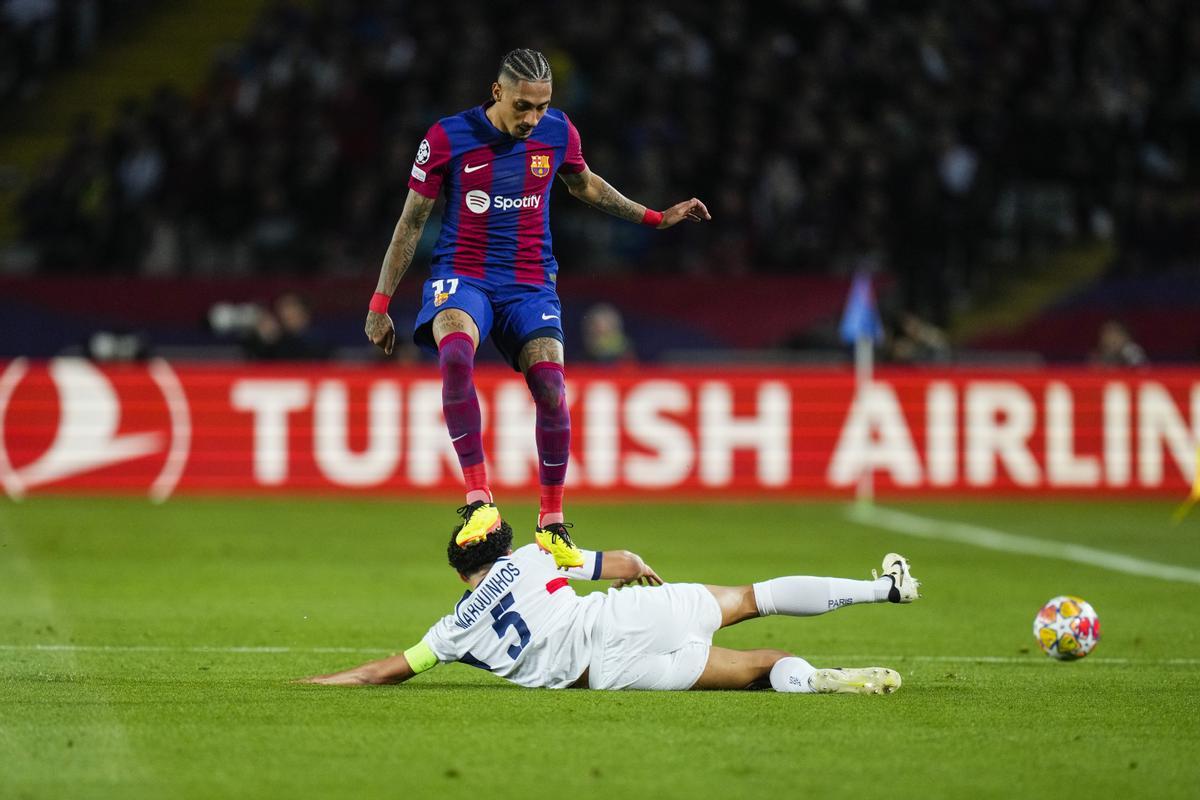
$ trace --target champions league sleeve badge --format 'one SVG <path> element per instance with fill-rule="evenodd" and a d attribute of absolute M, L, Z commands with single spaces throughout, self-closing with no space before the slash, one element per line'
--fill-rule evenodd
<path fill-rule="evenodd" d="M 549 154 L 530 154 L 530 171 L 536 177 L 543 178 L 550 174 L 550 158 Z"/>

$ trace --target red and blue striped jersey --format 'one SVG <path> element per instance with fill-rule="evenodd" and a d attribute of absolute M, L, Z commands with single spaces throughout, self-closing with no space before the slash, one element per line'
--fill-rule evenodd
<path fill-rule="evenodd" d="M 554 286 L 558 265 L 553 255 L 549 222 L 549 191 L 556 172 L 577 173 L 586 169 L 578 133 L 563 111 L 550 108 L 526 140 L 514 138 L 496 128 L 484 113 L 490 103 L 442 119 L 430 128 L 417 153 L 408 187 L 426 197 L 435 200 L 444 185 L 447 199 L 440 234 L 431 259 L 432 277 L 463 276 L 498 285 L 517 283 Z"/>

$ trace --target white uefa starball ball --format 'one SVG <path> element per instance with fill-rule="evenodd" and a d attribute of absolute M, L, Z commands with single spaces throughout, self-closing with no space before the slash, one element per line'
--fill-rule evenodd
<path fill-rule="evenodd" d="M 1049 656 L 1064 661 L 1078 660 L 1089 654 L 1095 647 L 1101 636 L 1100 622 L 1092 606 L 1080 597 L 1067 595 L 1055 597 L 1042 606 L 1033 622 L 1033 634 L 1042 650 Z"/>

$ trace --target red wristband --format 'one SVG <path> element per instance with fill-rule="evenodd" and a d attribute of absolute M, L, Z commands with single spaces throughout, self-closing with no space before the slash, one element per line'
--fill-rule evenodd
<path fill-rule="evenodd" d="M 372 297 L 369 304 L 369 310 L 379 314 L 387 314 L 391 297 L 386 294 L 375 292 Z"/>
<path fill-rule="evenodd" d="M 663 219 L 663 213 L 658 211 L 647 208 L 641 221 L 641 224 L 657 228 Z"/>

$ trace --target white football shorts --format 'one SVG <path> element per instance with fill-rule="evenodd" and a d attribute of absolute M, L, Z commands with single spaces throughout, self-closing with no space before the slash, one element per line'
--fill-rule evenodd
<path fill-rule="evenodd" d="M 722 615 L 717 599 L 703 585 L 682 583 L 656 587 L 634 586 L 608 592 L 593 631 L 593 646 L 588 679 L 589 689 L 687 690 L 695 684 L 704 670 L 715 631 L 720 628 Z"/>

